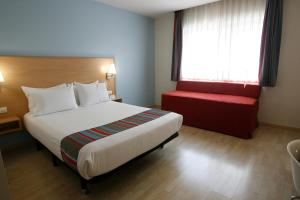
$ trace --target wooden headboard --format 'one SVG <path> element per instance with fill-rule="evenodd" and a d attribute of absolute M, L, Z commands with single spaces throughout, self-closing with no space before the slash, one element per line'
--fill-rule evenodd
<path fill-rule="evenodd" d="M 0 56 L 0 70 L 4 77 L 5 81 L 0 92 L 0 107 L 5 106 L 8 108 L 8 113 L 0 115 L 16 115 L 21 117 L 28 112 L 27 100 L 21 89 L 21 86 L 36 87 L 49 87 L 63 83 L 70 83 L 75 81 L 85 83 L 92 82 L 98 80 L 105 80 L 107 69 L 110 64 L 114 63 L 114 58 L 101 58 L 79 57 L 42 57 L 20 56 Z M 108 89 L 116 93 L 115 86 L 115 78 L 107 82 L 108 85 Z"/>

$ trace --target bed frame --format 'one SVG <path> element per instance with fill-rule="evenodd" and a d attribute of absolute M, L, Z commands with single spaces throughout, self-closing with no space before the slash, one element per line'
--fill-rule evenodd
<path fill-rule="evenodd" d="M 103 178 L 110 175 L 118 170 L 119 170 L 126 165 L 139 159 L 144 157 L 150 153 L 160 148 L 162 149 L 164 146 L 165 145 L 180 135 L 176 132 L 164 141 L 155 147 L 146 152 L 145 152 L 129 161 L 115 169 L 109 172 L 92 178 L 93 179 L 87 180 L 84 178 L 76 171 L 67 165 L 62 161 L 55 155 L 51 152 L 50 152 L 52 155 L 52 162 L 54 167 L 58 166 L 61 163 L 63 163 L 75 173 L 80 179 L 80 183 L 82 191 L 86 194 L 89 194 L 91 190 L 90 189 L 90 184 L 96 180 Z M 36 147 L 39 152 L 42 149 L 43 145 L 37 140 L 36 141 Z"/>

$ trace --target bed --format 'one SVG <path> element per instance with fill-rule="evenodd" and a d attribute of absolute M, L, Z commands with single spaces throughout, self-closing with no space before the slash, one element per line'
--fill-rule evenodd
<path fill-rule="evenodd" d="M 167 142 L 176 136 L 181 127 L 183 118 L 178 114 L 170 112 L 162 117 L 104 138 L 85 145 L 79 152 L 77 166 L 78 172 L 83 179 L 87 181 L 95 177 L 109 172 L 117 168 L 131 160 Z M 24 121 L 26 128 L 31 135 L 53 153 L 56 157 L 62 161 L 61 149 L 60 144 L 63 138 L 73 133 L 84 130 L 103 125 L 143 112 L 149 110 L 149 108 L 135 106 L 123 103 L 109 101 L 103 103 L 89 106 L 67 111 L 60 112 L 39 116 L 33 116 L 28 112 L 24 117 Z M 88 189 L 86 184 L 82 184 L 83 189 Z"/>
<path fill-rule="evenodd" d="M 9 115 L 14 115 L 23 118 L 23 122 L 27 130 L 36 140 L 38 144 L 42 144 L 52 153 L 54 165 L 62 161 L 69 166 L 65 159 L 62 152 L 66 139 L 79 132 L 107 125 L 131 116 L 139 115 L 139 113 L 150 112 L 152 109 L 115 102 L 109 101 L 87 106 L 81 106 L 81 98 L 77 99 L 73 96 L 71 109 L 67 111 L 54 112 L 54 111 L 41 115 L 33 115 L 30 108 L 30 103 L 23 86 L 35 88 L 49 88 L 67 83 L 68 86 L 78 83 L 92 83 L 96 81 L 105 82 L 108 90 L 117 96 L 116 85 L 116 75 L 111 79 L 106 79 L 109 66 L 115 62 L 114 58 L 92 57 L 55 57 L 17 56 L 0 56 L 1 69 L 5 72 L 6 83 L 0 99 L 0 104 L 8 107 Z M 88 192 L 88 183 L 96 177 L 102 177 L 131 160 L 136 159 L 162 146 L 176 137 L 181 126 L 182 122 L 182 116 L 171 112 L 151 121 L 150 121 L 87 144 L 77 151 L 76 164 L 76 169 L 70 167 L 80 177 L 82 189 Z M 61 94 L 59 98 L 43 98 L 49 103 L 61 107 L 63 102 Z M 64 87 L 56 87 L 56 95 L 58 91 L 66 93 L 71 91 L 71 89 L 65 85 Z M 72 95 L 68 94 L 68 100 L 75 93 L 72 88 Z M 164 112 L 157 110 L 156 112 Z"/>

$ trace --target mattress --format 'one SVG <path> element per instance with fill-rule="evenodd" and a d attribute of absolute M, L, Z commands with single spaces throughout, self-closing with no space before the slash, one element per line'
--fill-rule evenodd
<path fill-rule="evenodd" d="M 141 154 L 157 146 L 172 135 L 180 130 L 183 118 L 180 114 L 170 113 L 157 119 L 99 140 L 93 142 L 86 145 L 80 150 L 77 161 L 77 168 L 80 175 L 88 180 L 94 177 L 108 172 L 118 167 Z M 31 135 L 49 149 L 55 155 L 62 160 L 60 149 L 60 144 L 63 138 L 73 133 L 103 125 L 140 113 L 149 109 L 149 108 L 135 106 L 127 104 L 110 101 L 105 103 L 84 107 L 80 107 L 77 109 L 49 114 L 41 116 L 34 116 L 28 113 L 24 116 L 24 121 L 26 128 Z"/>

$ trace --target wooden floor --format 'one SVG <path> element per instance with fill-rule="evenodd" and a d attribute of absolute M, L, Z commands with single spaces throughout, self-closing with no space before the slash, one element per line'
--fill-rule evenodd
<path fill-rule="evenodd" d="M 179 137 L 167 145 L 162 150 L 158 150 L 147 156 L 126 166 L 116 173 L 92 185 L 92 193 L 87 196 L 82 193 L 79 187 L 78 177 L 63 165 L 56 167 L 52 166 L 50 154 L 45 150 L 37 152 L 34 147 L 20 149 L 4 154 L 5 163 L 7 170 L 10 188 L 13 199 L 19 200 L 32 199 L 40 200 L 49 199 L 53 200 L 66 199 L 91 199 L 112 200 L 116 199 L 127 200 L 155 200 L 159 199 L 186 200 L 190 199 L 195 200 L 285 200 L 294 192 L 289 160 L 286 150 L 287 143 L 294 139 L 300 138 L 300 132 L 265 126 L 260 126 L 256 131 L 252 140 L 246 140 L 189 127 L 183 127 Z"/>

